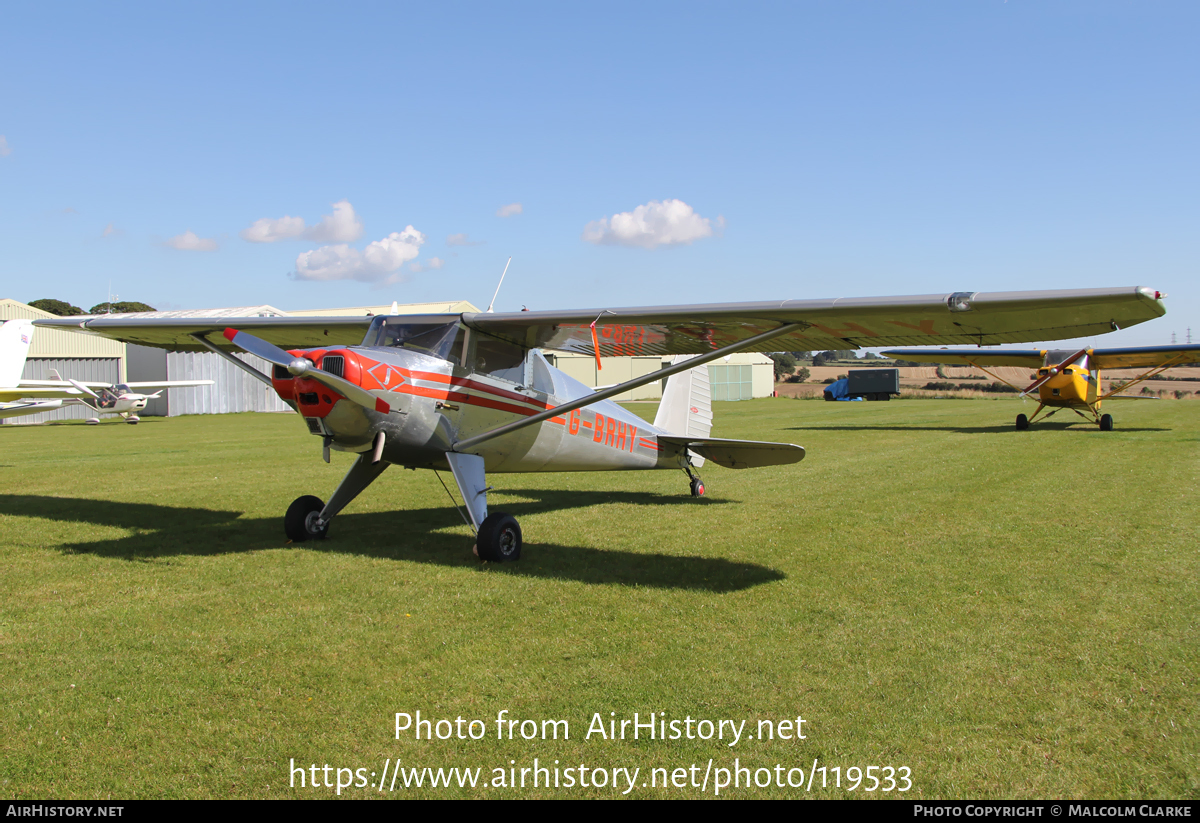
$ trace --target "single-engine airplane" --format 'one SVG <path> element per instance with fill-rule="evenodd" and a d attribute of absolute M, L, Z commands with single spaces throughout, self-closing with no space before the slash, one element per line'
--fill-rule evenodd
<path fill-rule="evenodd" d="M 978 345 L 1097 335 L 1165 314 L 1160 292 L 1139 288 L 995 293 L 962 292 L 919 296 L 585 310 L 360 317 L 260 317 L 239 319 L 236 330 L 223 318 L 106 317 L 38 320 L 37 325 L 78 329 L 124 341 L 182 351 L 213 351 L 268 384 L 301 415 L 309 433 L 321 440 L 326 461 L 331 448 L 359 455 L 327 503 L 307 494 L 292 502 L 283 518 L 286 535 L 294 541 L 325 538 L 331 520 L 390 465 L 451 471 L 476 535 L 475 553 L 484 560 L 517 560 L 523 539 L 517 520 L 502 512 L 488 513 L 486 473 L 666 469 L 685 472 L 693 496 L 704 493 L 697 471 L 704 459 L 736 469 L 797 463 L 805 450 L 793 444 L 711 438 L 707 375 L 697 367 L 738 351 L 815 350 L 941 342 Z M 624 355 L 692 355 L 660 370 L 596 392 L 551 366 L 541 348 L 605 356 Z M 652 426 L 608 398 L 663 378 L 670 378 Z M 274 363 L 272 374 L 262 374 L 229 353 L 236 348 Z"/>
<path fill-rule="evenodd" d="M 1111 349 L 1045 350 L 919 349 L 898 349 L 881 352 L 887 357 L 924 362 L 971 365 L 1019 391 L 1023 398 L 1037 390 L 1040 403 L 1032 416 L 1018 415 L 1014 424 L 1017 430 L 1026 430 L 1045 408 L 1052 409 L 1043 420 L 1066 408 L 1098 426 L 1101 431 L 1113 431 L 1114 422 L 1111 414 L 1101 413 L 1101 401 L 1112 399 L 1143 399 L 1120 393 L 1178 364 L 1200 360 L 1200 345 L 1171 346 Z M 1016 366 L 1037 370 L 1034 382 L 1022 389 L 989 370 L 988 367 Z M 1144 372 L 1102 394 L 1100 379 L 1102 369 L 1145 368 Z"/>
<path fill-rule="evenodd" d="M 113 384 L 105 382 L 85 382 L 62 378 L 53 370 L 54 380 L 24 380 L 20 378 L 26 359 L 34 328 L 31 321 L 26 319 L 12 319 L 0 326 L 0 401 L 15 401 L 0 403 L 0 419 L 52 411 L 65 405 L 85 405 L 99 414 L 117 414 L 131 425 L 141 421 L 137 413 L 145 408 L 149 400 L 158 397 L 165 388 L 191 387 L 214 384 L 212 380 L 139 382 Z M 139 394 L 135 389 L 159 389 L 153 394 Z M 87 419 L 88 424 L 99 423 L 99 416 Z"/>

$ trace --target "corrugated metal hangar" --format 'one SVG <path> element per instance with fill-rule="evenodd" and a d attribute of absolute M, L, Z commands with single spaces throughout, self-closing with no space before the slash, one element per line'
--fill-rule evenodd
<path fill-rule="evenodd" d="M 211 353 L 185 353 L 119 343 L 101 337 L 40 327 L 33 337 L 22 379 L 52 379 L 52 368 L 63 377 L 84 381 L 127 382 L 166 380 L 214 380 L 211 386 L 169 389 L 148 404 L 141 416 L 176 416 L 186 414 L 214 414 L 253 411 L 284 412 L 292 411 L 272 390 L 221 357 Z M 130 317 L 176 317 L 339 316 L 479 312 L 478 308 L 466 301 L 317 309 L 285 312 L 268 305 L 219 309 L 134 313 Z M 709 365 L 713 400 L 738 400 L 771 395 L 773 388 L 773 365 L 770 359 L 758 353 L 740 353 Z M 594 356 L 547 352 L 548 359 L 567 374 L 589 386 L 613 385 L 662 368 L 664 357 L 603 357 L 598 371 Z M 95 413 L 85 406 L 67 406 L 54 411 L 3 421 L 17 424 L 92 417 Z M 0 320 L 19 318 L 41 319 L 55 316 L 12 299 L 1 299 Z M 614 399 L 621 401 L 660 399 L 663 383 L 659 380 Z M 261 371 L 270 372 L 269 363 L 251 355 L 237 354 L 238 358 Z"/>

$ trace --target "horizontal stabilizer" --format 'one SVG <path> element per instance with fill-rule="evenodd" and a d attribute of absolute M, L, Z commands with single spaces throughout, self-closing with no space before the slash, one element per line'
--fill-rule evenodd
<path fill-rule="evenodd" d="M 805 457 L 804 447 L 785 443 L 709 438 L 699 438 L 668 435 L 660 435 L 656 438 L 660 444 L 669 444 L 686 448 L 703 457 L 727 468 L 740 469 L 797 463 Z"/>

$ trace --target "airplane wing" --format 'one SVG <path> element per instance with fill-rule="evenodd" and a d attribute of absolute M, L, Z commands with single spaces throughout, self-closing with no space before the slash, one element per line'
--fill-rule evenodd
<path fill-rule="evenodd" d="M 127 382 L 122 384 L 133 390 L 144 389 L 152 390 L 157 389 L 192 387 L 213 385 L 215 381 L 211 380 L 178 380 L 174 381 L 132 382 Z"/>
<path fill-rule="evenodd" d="M 208 349 L 191 337 L 192 333 L 204 335 L 215 345 L 227 351 L 241 351 L 222 336 L 222 331 L 232 325 L 285 349 L 356 345 L 360 344 L 373 317 L 367 316 L 339 317 L 231 317 L 166 318 L 124 317 L 117 315 L 101 315 L 87 318 L 50 318 L 33 321 L 35 326 L 43 326 L 95 334 L 119 341 L 183 352 L 204 352 Z M 414 322 L 431 323 L 443 316 L 448 324 L 461 318 L 458 314 L 413 316 Z"/>
<path fill-rule="evenodd" d="M 969 344 L 980 345 L 1069 338 L 1102 333 L 1156 318 L 1166 313 L 1158 291 L 1136 288 L 990 293 L 965 292 L 907 297 L 849 298 L 825 300 L 669 306 L 643 308 L 574 310 L 566 312 L 464 313 L 463 322 L 471 328 L 521 345 L 592 354 L 597 348 L 602 356 L 704 353 L 792 323 L 800 324 L 802 328 L 748 347 L 753 351 L 848 349 L 892 345 Z"/>
<path fill-rule="evenodd" d="M 4 419 L 50 411 L 60 408 L 63 403 L 62 399 L 45 401 L 13 403 L 0 404 L 0 419 Z"/>
<path fill-rule="evenodd" d="M 41 387 L 37 388 L 25 387 L 5 388 L 0 390 L 0 402 L 30 398 L 79 398 L 85 396 L 82 392 L 65 383 L 60 387 Z"/>
<path fill-rule="evenodd" d="M 881 352 L 883 356 L 895 359 L 950 365 L 1012 366 L 1036 369 L 1043 365 L 1045 350 L 1000 350 L 929 348 L 918 349 L 894 349 Z"/>
<path fill-rule="evenodd" d="M 795 323 L 801 328 L 748 346 L 753 351 L 852 349 L 869 346 L 950 344 L 979 345 L 1072 338 L 1108 332 L 1162 316 L 1166 310 L 1160 292 L 1142 287 L 1103 289 L 983 293 L 971 292 L 903 297 L 880 297 L 594 309 L 547 312 L 478 313 L 411 316 L 413 323 L 462 322 L 474 330 L 521 345 L 607 356 L 705 353 Z M 358 344 L 373 317 L 125 318 L 110 315 L 90 318 L 56 318 L 35 321 L 35 325 L 87 331 L 122 341 L 182 351 L 205 350 L 190 335 L 198 332 L 223 349 L 236 350 L 220 332 L 231 325 L 285 349 Z"/>
<path fill-rule="evenodd" d="M 1200 345 L 1185 345 L 1181 346 L 1171 346 L 1113 349 L 1094 349 L 1088 359 L 1092 367 L 1103 369 L 1136 368 L 1146 368 L 1180 364 L 1200 361 Z"/>

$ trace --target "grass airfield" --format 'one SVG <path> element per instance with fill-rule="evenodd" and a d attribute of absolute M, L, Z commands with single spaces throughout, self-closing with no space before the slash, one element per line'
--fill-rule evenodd
<path fill-rule="evenodd" d="M 806 786 L 723 788 L 720 797 L 1007 798 L 1200 798 L 1197 727 L 1200 405 L 1178 401 L 1115 405 L 1116 432 L 1103 433 L 1064 412 L 1024 433 L 1011 430 L 1016 413 L 1034 408 L 1014 399 L 832 403 L 774 399 L 716 404 L 714 436 L 795 442 L 809 450 L 798 465 L 739 472 L 706 466 L 707 499 L 692 500 L 682 472 L 491 475 L 490 509 L 518 517 L 526 540 L 519 564 L 482 564 L 469 553 L 473 540 L 434 474 L 392 468 L 333 521 L 326 542 L 287 545 L 282 513 L 299 494 L 328 498 L 352 458 L 321 462 L 320 444 L 293 415 L 236 415 L 0 428 L 0 680 L 0 795 L 11 798 L 334 797 L 337 789 L 295 785 L 291 765 L 362 769 L 372 785 L 342 788 L 340 797 L 620 797 L 627 786 L 495 787 L 495 771 L 543 766 L 640 769 L 629 797 L 712 798 L 715 786 L 649 786 L 653 769 L 718 769 L 801 768 Z M 633 713 L 747 722 L 742 740 L 584 739 L 593 717 L 632 721 Z M 394 714 L 419 710 L 423 718 L 485 721 L 484 739 L 396 740 Z M 402 768 L 481 768 L 477 786 L 379 788 L 379 772 L 398 758 Z M 567 719 L 571 739 L 495 739 L 499 711 L 514 720 Z M 910 791 L 849 789 L 848 767 L 910 768 Z M 760 721 L 799 717 L 806 740 L 752 739 Z"/>

